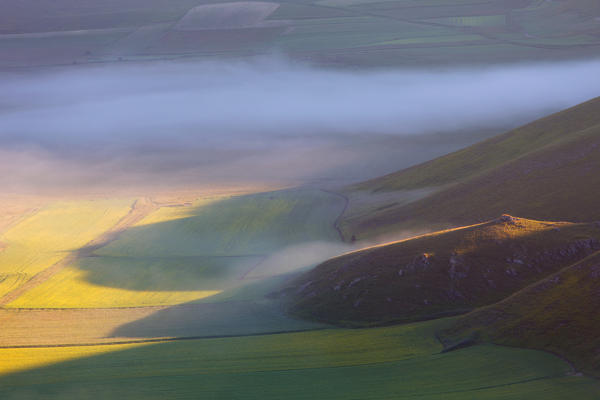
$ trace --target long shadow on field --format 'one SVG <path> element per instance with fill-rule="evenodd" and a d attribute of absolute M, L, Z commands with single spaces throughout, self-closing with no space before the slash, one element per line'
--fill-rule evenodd
<path fill-rule="evenodd" d="M 222 290 L 239 285 L 236 281 L 247 273 L 267 255 L 292 245 L 314 241 L 338 242 L 339 238 L 333 224 L 343 208 L 343 199 L 316 189 L 296 189 L 234 197 L 188 208 L 164 208 L 158 211 L 158 222 L 133 227 L 122 233 L 117 240 L 96 251 L 90 256 L 79 259 L 74 266 L 85 272 L 84 280 L 100 286 L 140 291 Z"/>
<path fill-rule="evenodd" d="M 144 318 L 119 326 L 107 337 L 124 338 L 185 337 L 202 337 L 248 335 L 300 331 L 326 328 L 331 326 L 326 324 L 294 318 L 285 313 L 279 300 L 265 297 L 268 293 L 280 287 L 284 282 L 298 274 L 287 274 L 261 280 L 217 294 L 204 302 L 193 302 L 174 306 L 160 310 Z"/>

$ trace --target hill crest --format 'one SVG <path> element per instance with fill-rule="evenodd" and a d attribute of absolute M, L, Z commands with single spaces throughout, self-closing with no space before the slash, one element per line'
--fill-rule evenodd
<path fill-rule="evenodd" d="M 480 224 L 423 235 L 410 239 L 351 252 L 326 261 L 307 273 L 290 282 L 278 295 L 286 299 L 290 312 L 299 316 L 335 323 L 364 325 L 422 320 L 463 313 L 478 307 L 494 303 L 524 287 L 600 250 L 600 228 L 595 224 L 538 221 L 504 215 L 499 218 Z"/>

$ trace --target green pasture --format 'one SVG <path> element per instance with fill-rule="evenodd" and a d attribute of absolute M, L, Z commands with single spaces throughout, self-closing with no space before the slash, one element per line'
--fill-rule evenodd
<path fill-rule="evenodd" d="M 569 397 L 580 399 L 596 399 L 600 390 L 598 382 L 588 378 L 570 375 L 570 366 L 555 356 L 542 352 L 486 345 L 480 345 L 448 353 L 440 353 L 441 348 L 434 336 L 435 329 L 445 322 L 438 321 L 391 327 L 352 330 L 340 329 L 285 334 L 167 342 L 147 345 L 120 345 L 112 351 L 110 346 L 0 350 L 0 370 L 14 371 L 0 378 L 0 394 L 7 398 L 57 399 L 66 397 L 132 399 L 138 398 L 205 399 L 458 399 L 562 399 Z M 40 366 L 40 359 L 50 363 L 54 355 L 67 357 L 53 365 Z M 18 365 L 10 366 L 10 359 L 16 360 Z"/>

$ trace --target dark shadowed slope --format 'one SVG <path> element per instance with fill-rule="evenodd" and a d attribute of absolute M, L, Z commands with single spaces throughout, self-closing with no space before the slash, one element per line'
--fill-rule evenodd
<path fill-rule="evenodd" d="M 353 252 L 329 260 L 293 281 L 278 294 L 287 298 L 290 311 L 298 316 L 345 324 L 376 324 L 419 320 L 466 312 L 476 307 L 491 304 L 583 258 L 600 249 L 600 228 L 595 224 L 583 224 L 544 222 L 504 216 L 490 222 L 422 236 L 407 240 Z"/>
<path fill-rule="evenodd" d="M 600 307 L 600 253 L 595 254 L 543 280 L 520 291 L 512 296 L 494 305 L 476 310 L 458 319 L 452 327 L 442 332 L 443 339 L 448 343 L 455 343 L 465 338 L 488 340 L 501 344 L 547 350 L 564 356 L 585 372 L 600 376 L 600 341 L 597 336 L 600 331 L 600 319 L 597 314 Z"/>
<path fill-rule="evenodd" d="M 404 229 L 432 229 L 432 227 L 459 226 L 488 220 L 503 213 L 544 220 L 590 221 L 600 219 L 600 208 L 596 207 L 600 194 L 600 97 L 590 101 L 542 119 L 512 131 L 426 163 L 392 174 L 347 188 L 346 193 L 352 196 L 361 193 L 363 197 L 374 193 L 372 204 L 357 212 L 352 206 L 340 225 L 346 234 L 363 238 Z M 408 204 L 404 200 L 408 195 L 420 191 L 434 192 L 426 197 Z"/>

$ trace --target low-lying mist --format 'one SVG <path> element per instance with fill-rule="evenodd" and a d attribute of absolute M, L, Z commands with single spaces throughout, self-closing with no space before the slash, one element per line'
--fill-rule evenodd
<path fill-rule="evenodd" d="M 318 179 L 364 179 L 434 157 L 479 139 L 595 97 L 600 93 L 600 61 L 563 62 L 550 64 L 514 65 L 467 69 L 397 70 L 334 70 L 293 63 L 279 58 L 262 58 L 242 61 L 140 63 L 1 73 L 0 126 L 0 184 L 7 188 L 82 185 L 176 184 L 192 184 L 213 181 L 302 181 Z"/>
<path fill-rule="evenodd" d="M 414 237 L 429 232 L 428 230 L 412 231 L 403 230 L 395 233 L 381 236 L 371 239 L 348 243 L 349 242 L 331 242 L 321 241 L 307 242 L 289 246 L 284 248 L 269 255 L 262 261 L 249 273 L 244 278 L 254 279 L 277 275 L 297 272 L 308 267 L 312 267 L 332 258 L 354 251 L 377 245 L 390 243 Z"/>

